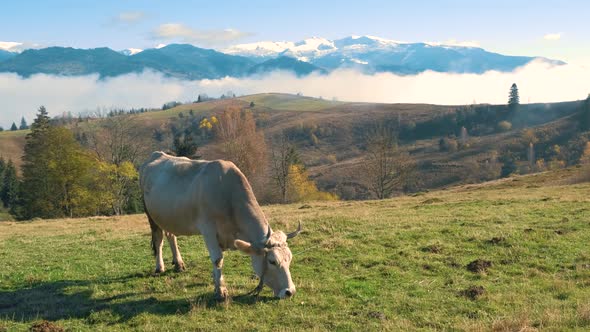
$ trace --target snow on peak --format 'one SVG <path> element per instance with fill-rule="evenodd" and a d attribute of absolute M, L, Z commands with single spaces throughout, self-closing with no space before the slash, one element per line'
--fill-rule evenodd
<path fill-rule="evenodd" d="M 126 49 L 119 52 L 125 55 L 130 56 L 131 56 L 139 53 L 143 51 L 142 49 L 134 48 L 130 48 Z"/>
<path fill-rule="evenodd" d="M 223 49 L 223 53 L 240 55 L 242 54 L 261 57 L 268 56 L 273 56 L 279 53 L 283 52 L 288 49 L 294 47 L 295 44 L 292 42 L 280 41 L 281 42 L 263 41 L 254 43 L 238 44 L 224 50 Z"/>

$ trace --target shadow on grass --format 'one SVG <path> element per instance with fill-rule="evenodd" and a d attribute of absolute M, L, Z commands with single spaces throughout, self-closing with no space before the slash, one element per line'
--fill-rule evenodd
<path fill-rule="evenodd" d="M 86 319 L 90 324 L 100 322 L 107 323 L 124 322 L 142 313 L 148 313 L 158 315 L 173 315 L 186 314 L 195 307 L 206 308 L 213 308 L 223 304 L 216 300 L 213 293 L 200 294 L 191 299 L 183 298 L 167 300 L 161 300 L 149 295 L 154 293 L 145 291 L 124 293 L 109 297 L 95 296 L 94 290 L 105 284 L 124 283 L 128 280 L 146 278 L 151 276 L 144 274 L 132 274 L 132 275 L 116 278 L 87 281 L 81 280 L 71 280 L 48 282 L 40 282 L 14 290 L 0 290 L 0 319 L 11 320 L 17 322 L 28 322 L 40 319 L 52 321 L 73 318 Z M 231 304 L 252 305 L 258 302 L 275 301 L 270 297 L 257 297 L 246 295 L 237 295 L 231 299 Z M 102 311 L 109 313 L 104 317 L 100 315 Z"/>

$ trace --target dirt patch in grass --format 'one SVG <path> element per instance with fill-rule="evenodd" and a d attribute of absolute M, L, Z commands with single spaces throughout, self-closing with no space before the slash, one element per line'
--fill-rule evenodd
<path fill-rule="evenodd" d="M 439 198 L 429 198 L 431 199 L 427 199 L 421 202 L 420 204 L 424 204 L 424 205 L 428 204 L 439 203 L 443 202 L 443 200 Z"/>
<path fill-rule="evenodd" d="M 466 266 L 467 270 L 468 270 L 475 273 L 486 273 L 491 266 L 492 266 L 492 262 L 487 260 L 479 259 L 478 259 L 471 262 Z"/>
<path fill-rule="evenodd" d="M 62 327 L 51 322 L 45 320 L 33 324 L 30 328 L 30 332 L 63 332 L 64 330 Z"/>
<path fill-rule="evenodd" d="M 377 311 L 372 311 L 368 313 L 368 317 L 381 320 L 386 320 L 386 315 L 384 313 Z"/>
<path fill-rule="evenodd" d="M 434 253 L 437 254 L 441 253 L 443 249 L 441 245 L 436 244 L 432 244 L 421 248 L 421 251 L 426 252 Z"/>
<path fill-rule="evenodd" d="M 471 286 L 466 289 L 460 292 L 461 295 L 466 297 L 470 299 L 471 300 L 475 300 L 485 294 L 485 288 L 482 286 Z"/>
<path fill-rule="evenodd" d="M 299 209 L 311 209 L 312 207 L 311 205 L 305 204 L 301 206 L 300 205 Z"/>
<path fill-rule="evenodd" d="M 499 236 L 501 237 L 494 237 L 487 241 L 488 244 L 496 245 L 505 244 L 507 243 L 507 241 L 505 237 Z"/>

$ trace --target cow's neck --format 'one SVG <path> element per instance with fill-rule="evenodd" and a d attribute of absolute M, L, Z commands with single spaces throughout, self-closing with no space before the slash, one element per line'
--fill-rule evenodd
<path fill-rule="evenodd" d="M 238 221 L 242 227 L 240 227 L 243 233 L 244 240 L 245 240 L 251 243 L 260 244 L 264 242 L 269 228 L 270 227 L 259 205 L 254 201 L 253 203 L 245 204 L 241 210 L 240 216 Z"/>

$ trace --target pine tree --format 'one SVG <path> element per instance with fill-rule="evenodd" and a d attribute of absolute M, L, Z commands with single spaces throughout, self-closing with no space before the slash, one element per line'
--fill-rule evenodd
<path fill-rule="evenodd" d="M 71 131 L 63 127 L 42 126 L 43 118 L 41 114 L 38 122 L 34 123 L 32 133 L 28 135 L 23 158 L 23 169 L 22 196 L 23 214 L 19 217 L 28 218 L 38 217 L 47 218 L 55 218 L 79 216 L 100 213 L 103 190 L 100 189 L 101 182 L 105 181 L 104 176 L 96 167 L 96 161 L 80 145 L 75 139 Z"/>
<path fill-rule="evenodd" d="M 5 167 L 3 178 L 2 190 L 0 193 L 0 197 L 5 207 L 10 208 L 12 214 L 16 209 L 18 201 L 18 192 L 19 185 L 17 176 L 16 172 L 16 168 L 11 160 L 9 160 Z"/>
<path fill-rule="evenodd" d="M 582 104 L 582 106 L 580 116 L 580 125 L 582 130 L 585 131 L 590 130 L 590 94 L 589 94 L 585 101 Z"/>
<path fill-rule="evenodd" d="M 13 122 L 11 127 L 10 129 L 11 131 L 15 131 L 19 129 L 18 128 L 14 122 Z"/>
<path fill-rule="evenodd" d="M 520 104 L 520 101 L 518 89 L 516 83 L 513 83 L 510 89 L 509 95 L 508 104 L 509 113 L 512 115 L 517 112 Z"/>
<path fill-rule="evenodd" d="M 4 174 L 6 167 L 6 163 L 3 157 L 1 155 L 0 158 L 0 197 L 3 190 L 3 184 Z"/>
<path fill-rule="evenodd" d="M 21 118 L 21 123 L 19 129 L 20 130 L 25 130 L 29 128 L 27 123 L 24 117 Z"/>

